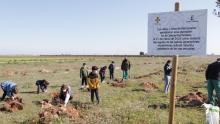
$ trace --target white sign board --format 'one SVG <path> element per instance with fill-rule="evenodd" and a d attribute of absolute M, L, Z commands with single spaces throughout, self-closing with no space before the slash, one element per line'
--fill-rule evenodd
<path fill-rule="evenodd" d="M 195 10 L 193 11 L 188 11 L 172 12 L 152 13 L 148 15 L 148 54 L 153 55 L 206 55 L 206 48 L 207 26 L 207 10 Z"/>

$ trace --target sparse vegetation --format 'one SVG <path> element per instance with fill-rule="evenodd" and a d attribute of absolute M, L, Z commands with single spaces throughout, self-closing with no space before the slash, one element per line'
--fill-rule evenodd
<path fill-rule="evenodd" d="M 65 123 L 66 124 L 70 123 L 91 124 L 97 123 L 98 124 L 148 124 L 164 124 L 168 122 L 169 108 L 165 107 L 162 109 L 155 109 L 147 106 L 152 105 L 165 105 L 169 106 L 169 97 L 163 93 L 163 88 L 164 84 L 163 79 L 163 71 L 162 73 L 164 62 L 168 59 L 172 59 L 167 57 L 128 57 L 132 64 L 131 73 L 130 71 L 131 78 L 126 83 L 126 87 L 122 88 L 113 87 L 109 84 L 105 83 L 101 84 L 100 91 L 101 101 L 100 105 L 90 104 L 90 94 L 85 91 L 78 90 L 80 86 L 79 70 L 83 62 L 86 62 L 89 67 L 93 65 L 101 66 L 110 64 L 110 60 L 114 60 L 116 65 L 116 78 L 121 79 L 121 73 L 120 66 L 123 58 L 121 57 L 83 57 L 78 56 L 74 57 L 57 56 L 49 57 L 48 56 L 42 57 L 27 57 L 12 57 L 9 56 L 5 57 L 0 57 L 0 81 L 11 80 L 17 83 L 20 92 L 19 94 L 22 98 L 24 103 L 23 110 L 14 113 L 0 112 L 0 124 L 11 124 L 15 123 L 26 124 L 38 123 L 39 118 L 38 114 L 41 110 L 41 106 L 35 104 L 36 102 L 45 99 L 52 99 L 52 93 L 59 92 L 60 86 L 64 83 L 71 85 L 73 92 L 73 99 L 69 105 L 69 106 L 73 106 L 80 111 L 80 117 L 74 120 L 70 120 L 66 116 L 53 120 L 53 124 Z M 203 94 L 207 94 L 204 73 L 205 66 L 206 64 L 216 60 L 217 56 L 210 56 L 206 57 L 180 57 L 179 64 L 179 70 L 177 86 L 177 95 L 182 96 L 194 91 L 202 92 Z M 175 116 L 177 124 L 200 124 L 205 122 L 205 110 L 199 107 L 185 107 L 177 106 Z M 47 79 L 50 83 L 49 88 L 47 93 L 36 94 L 36 90 L 35 81 L 39 79 Z M 146 92 L 145 90 L 134 90 L 137 89 L 145 89 L 142 84 L 145 82 L 154 82 L 159 89 Z M 45 73 L 42 71 L 43 69 L 50 70 Z M 109 77 L 107 72 L 107 82 L 109 82 Z M 144 76 L 140 77 L 140 75 L 148 75 L 151 74 L 150 76 Z M 152 74 L 155 72 L 159 72 L 160 73 Z M 1 106 L 4 102 L 0 102 Z M 2 95 L 2 89 L 0 92 Z"/>

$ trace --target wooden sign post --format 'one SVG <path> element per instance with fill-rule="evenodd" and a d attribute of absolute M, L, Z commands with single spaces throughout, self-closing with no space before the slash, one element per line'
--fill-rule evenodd
<path fill-rule="evenodd" d="M 207 10 L 204 9 L 202 10 L 180 11 L 180 3 L 176 1 L 175 6 L 175 12 L 171 12 L 149 13 L 148 16 L 148 53 L 151 55 L 169 56 L 173 56 L 172 65 L 172 77 L 170 85 L 171 89 L 170 90 L 170 100 L 169 115 L 169 119 L 168 124 L 174 124 L 175 109 L 176 87 L 178 67 L 178 55 L 206 55 L 206 48 L 207 42 L 206 44 L 207 30 Z"/>
<path fill-rule="evenodd" d="M 178 55 L 174 55 L 176 56 L 173 56 L 172 65 L 172 74 L 171 87 L 170 96 L 170 100 L 169 115 L 169 120 L 168 124 L 174 124 L 174 119 L 175 109 L 175 105 L 176 89 L 177 76 L 178 68 Z M 179 11 L 180 7 L 179 2 L 176 2 L 175 5 L 175 11 Z"/>

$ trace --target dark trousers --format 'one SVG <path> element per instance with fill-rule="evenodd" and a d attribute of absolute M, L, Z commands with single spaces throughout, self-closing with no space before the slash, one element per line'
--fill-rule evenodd
<path fill-rule="evenodd" d="M 3 91 L 3 94 L 1 100 L 4 100 L 6 96 L 6 91 Z"/>
<path fill-rule="evenodd" d="M 114 80 L 114 72 L 112 71 L 110 71 L 110 80 Z"/>
<path fill-rule="evenodd" d="M 105 75 L 104 74 L 100 74 L 101 83 L 102 82 L 105 80 Z"/>
<path fill-rule="evenodd" d="M 91 91 L 91 101 L 94 102 L 94 94 L 95 94 L 97 102 L 99 103 L 99 96 L 98 89 L 93 89 L 89 90 Z"/>
<path fill-rule="evenodd" d="M 82 77 L 82 80 L 81 85 L 84 86 L 82 85 L 87 85 L 87 77 Z"/>
<path fill-rule="evenodd" d="M 37 93 L 41 92 L 40 91 L 40 88 L 42 92 L 45 92 L 47 90 L 47 86 L 37 85 Z"/>

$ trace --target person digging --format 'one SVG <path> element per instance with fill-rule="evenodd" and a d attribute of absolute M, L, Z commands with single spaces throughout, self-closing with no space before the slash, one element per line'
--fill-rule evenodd
<path fill-rule="evenodd" d="M 2 102 L 4 100 L 6 96 L 7 96 L 13 100 L 17 97 L 16 95 L 18 92 L 17 86 L 16 83 L 15 83 L 11 81 L 5 81 L 0 84 L 3 91 L 3 94 L 1 100 Z"/>
<path fill-rule="evenodd" d="M 44 79 L 45 80 L 37 80 L 36 83 L 37 87 L 37 91 L 38 95 L 40 91 L 40 88 L 42 92 L 47 92 L 47 87 L 49 84 L 49 82 L 48 81 Z"/>
<path fill-rule="evenodd" d="M 72 94 L 71 87 L 67 85 L 62 84 L 64 85 L 61 86 L 59 97 L 61 101 L 62 105 L 63 103 L 65 108 L 66 107 L 70 99 L 71 101 L 73 97 L 72 98 Z"/>
<path fill-rule="evenodd" d="M 99 90 L 99 84 L 100 82 L 98 78 L 98 70 L 97 72 L 98 68 L 97 66 L 93 66 L 92 69 L 92 71 L 89 75 L 89 83 L 88 81 L 89 85 L 89 86 L 91 94 L 91 102 L 94 103 L 94 94 L 96 97 L 97 103 L 98 105 L 100 101 L 99 97 L 99 93 L 98 88 Z"/>

